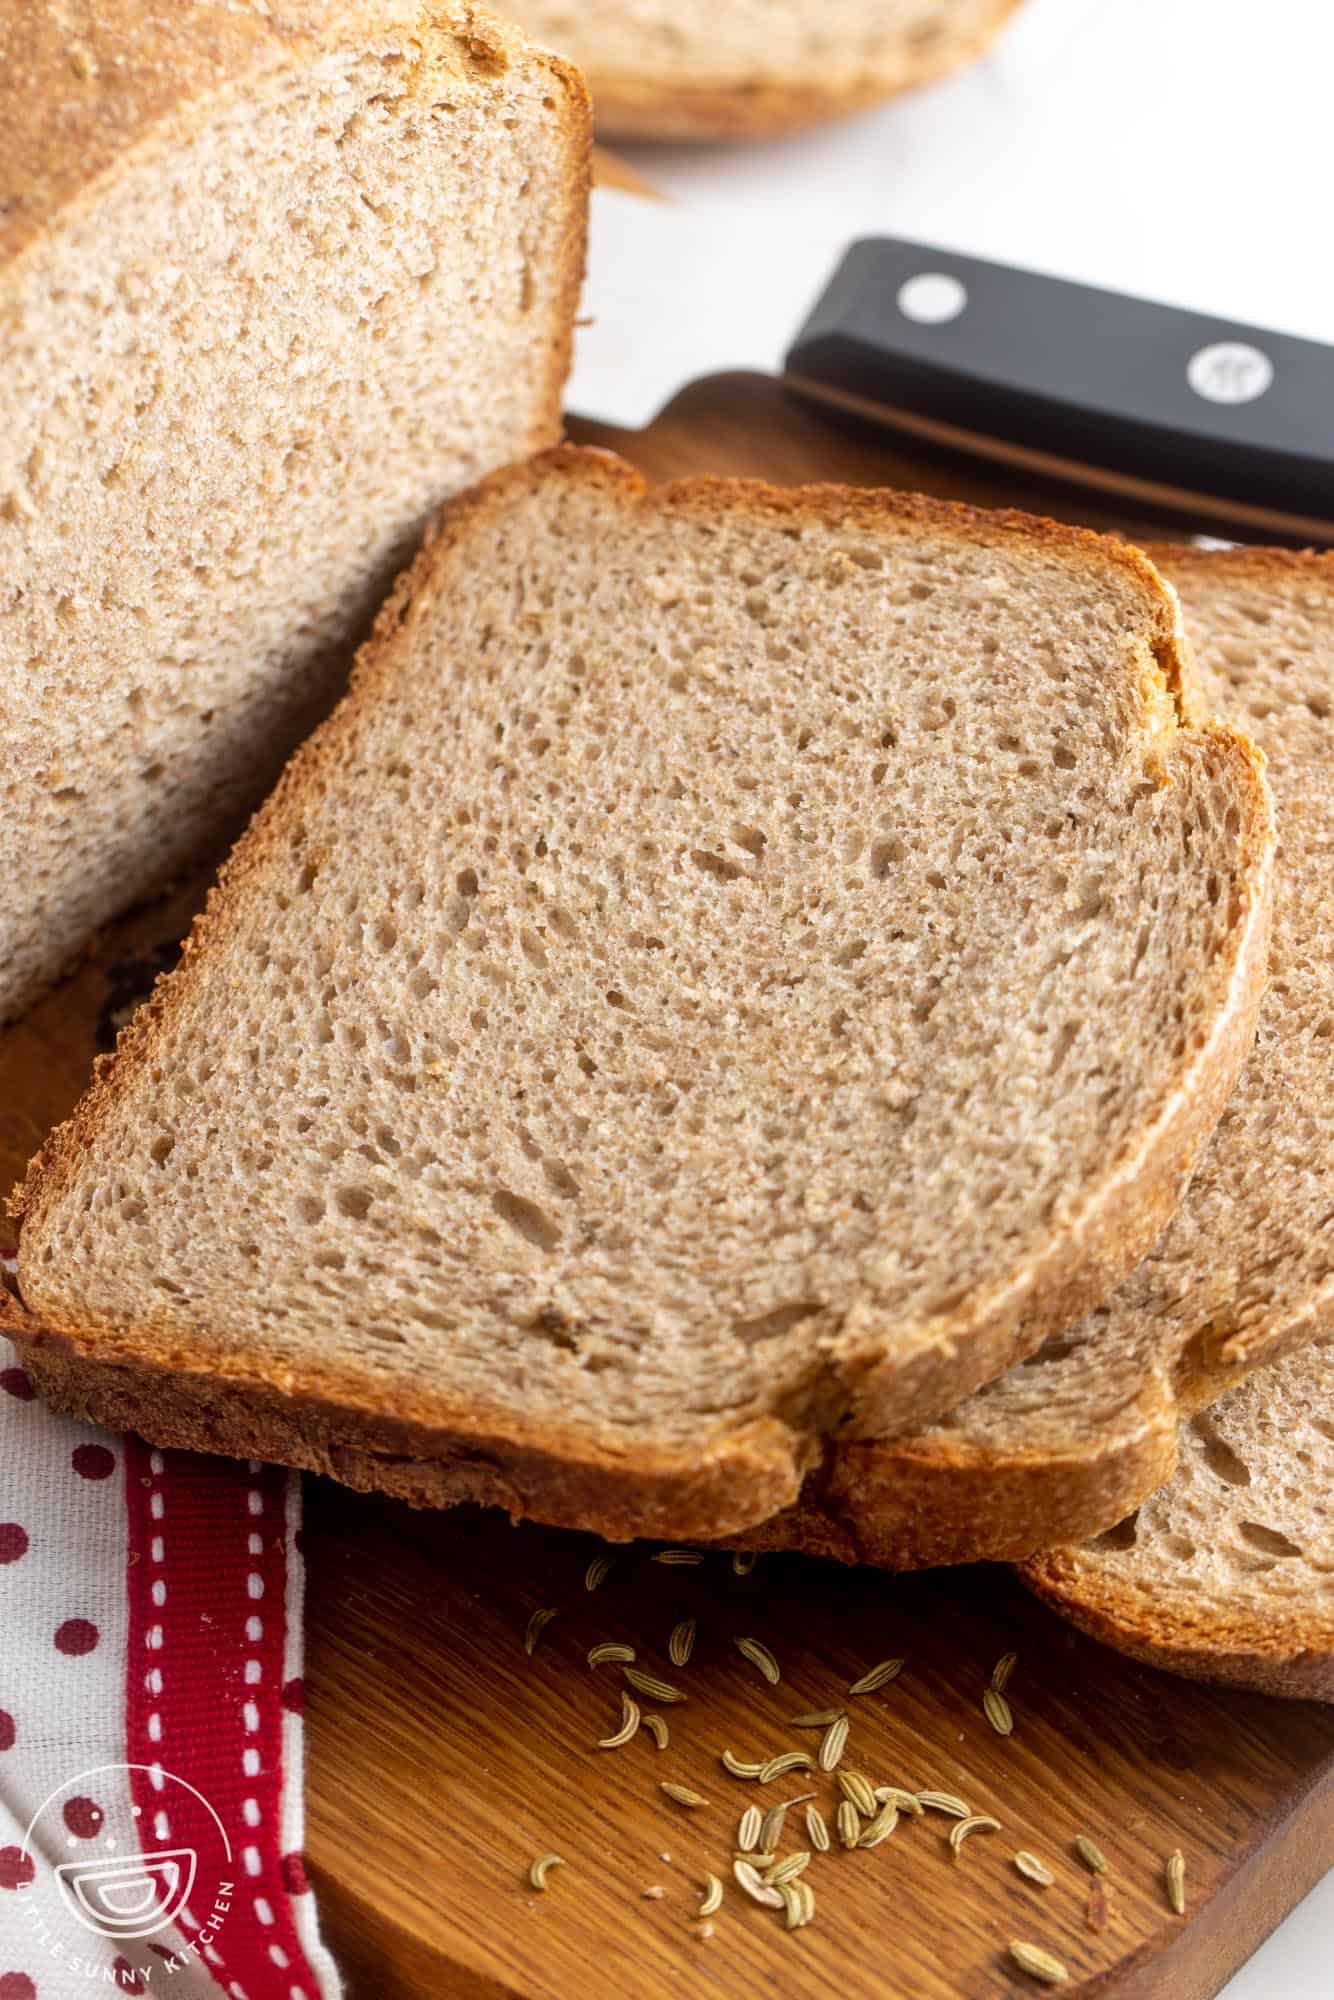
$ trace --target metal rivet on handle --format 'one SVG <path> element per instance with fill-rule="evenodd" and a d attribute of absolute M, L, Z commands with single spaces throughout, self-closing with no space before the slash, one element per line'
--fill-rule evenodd
<path fill-rule="evenodd" d="M 1247 343 L 1228 341 L 1210 344 L 1198 350 L 1189 360 L 1186 373 L 1189 387 L 1203 399 L 1214 403 L 1233 405 L 1253 401 L 1265 393 L 1274 380 L 1274 365 L 1263 351 Z"/>
<path fill-rule="evenodd" d="M 927 325 L 943 324 L 956 318 L 965 310 L 968 299 L 966 288 L 958 278 L 946 273 L 929 271 L 916 274 L 901 285 L 897 294 L 897 304 L 900 311 L 908 320 Z"/>

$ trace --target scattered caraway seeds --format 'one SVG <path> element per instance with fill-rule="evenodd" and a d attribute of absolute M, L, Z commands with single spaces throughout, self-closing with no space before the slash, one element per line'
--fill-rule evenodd
<path fill-rule="evenodd" d="M 1177 1849 L 1169 1857 L 1165 1866 L 1165 1876 L 1168 1899 L 1172 1909 L 1177 1916 L 1184 1916 L 1186 1912 L 1185 1879 L 1185 1863 L 1182 1851 Z"/>
<path fill-rule="evenodd" d="M 1012 1941 L 1009 1946 L 1010 1956 L 1019 1969 L 1040 1982 L 1052 1985 L 1067 1983 L 1069 1975 L 1065 1966 L 1053 1956 L 1036 1945 L 1020 1941 Z"/>
<path fill-rule="evenodd" d="M 722 1881 L 715 1875 L 710 1873 L 705 1876 L 705 1892 L 697 1911 L 699 1917 L 706 1918 L 718 1910 L 722 1904 L 724 1891 Z"/>
<path fill-rule="evenodd" d="M 565 1865 L 563 1857 L 555 1853 L 547 1853 L 534 1858 L 528 1870 L 528 1882 L 536 1890 L 545 1892 L 547 1875 L 550 1869 Z"/>
<path fill-rule="evenodd" d="M 635 1650 L 632 1646 L 619 1642 L 607 1642 L 595 1643 L 586 1656 L 588 1667 L 593 1668 L 605 1663 L 632 1663 L 636 1656 Z"/>
<path fill-rule="evenodd" d="M 893 1804 L 885 1804 L 860 1833 L 858 1844 L 861 1848 L 871 1849 L 879 1845 L 893 1833 L 897 1825 L 899 1815 Z"/>
<path fill-rule="evenodd" d="M 734 1778 L 749 1780 L 758 1780 L 765 1766 L 762 1762 L 747 1762 L 736 1757 L 730 1749 L 724 1749 L 719 1758 L 723 1766 Z"/>
<path fill-rule="evenodd" d="M 612 1558 L 604 1556 L 594 1559 L 588 1566 L 584 1579 L 586 1591 L 592 1592 L 599 1588 L 606 1578 L 612 1566 Z"/>
<path fill-rule="evenodd" d="M 775 1849 L 781 1835 L 786 1815 L 791 1806 L 806 1803 L 815 1797 L 814 1793 L 807 1793 L 776 1804 L 765 1813 L 761 1824 L 760 1845 L 766 1849 Z"/>
<path fill-rule="evenodd" d="M 701 1795 L 687 1787 L 668 1781 L 660 1781 L 660 1789 L 672 1800 L 686 1807 L 696 1808 L 708 1805 L 709 1801 Z"/>
<path fill-rule="evenodd" d="M 1096 1933 L 1105 1930 L 1108 1920 L 1108 1901 L 1104 1878 L 1096 1876 L 1090 1884 L 1086 1908 L 1086 1923 L 1088 1928 Z"/>
<path fill-rule="evenodd" d="M 1018 1663 L 1018 1653 L 1008 1652 L 998 1660 L 993 1670 L 990 1685 L 996 1693 L 1003 1694 Z"/>
<path fill-rule="evenodd" d="M 808 1925 L 814 1916 L 815 1902 L 814 1893 L 809 1884 L 803 1880 L 794 1880 L 781 1885 L 779 1891 L 786 1913 L 786 1929 L 792 1930 Z"/>
<path fill-rule="evenodd" d="M 735 1854 L 734 1859 L 746 1859 L 757 1871 L 761 1872 L 773 1864 L 779 1858 L 775 1852 L 758 1849 L 745 1854 Z"/>
<path fill-rule="evenodd" d="M 877 1800 L 875 1792 L 869 1781 L 861 1772 L 850 1769 L 840 1769 L 836 1774 L 837 1784 L 844 1797 L 851 1801 L 863 1817 L 870 1818 L 875 1816 L 877 1809 Z"/>
<path fill-rule="evenodd" d="M 693 1650 L 697 1627 L 697 1622 L 693 1617 L 680 1622 L 674 1627 L 669 1640 L 669 1659 L 673 1665 L 683 1667 L 688 1664 Z"/>
<path fill-rule="evenodd" d="M 838 1807 L 836 1818 L 836 1826 L 841 1844 L 848 1849 L 855 1848 L 859 1843 L 861 1832 L 861 1822 L 855 1807 L 845 1798 Z"/>
<path fill-rule="evenodd" d="M 826 1822 L 818 1807 L 812 1803 L 806 1807 L 805 1821 L 808 1835 L 813 1851 L 826 1852 L 830 1847 L 830 1836 Z"/>
<path fill-rule="evenodd" d="M 1001 1736 L 1010 1736 L 1013 1732 L 1014 1724 L 1013 1715 L 1009 1704 L 1004 1695 L 990 1687 L 984 1693 L 982 1699 L 983 1710 L 993 1729 Z"/>
<path fill-rule="evenodd" d="M 631 1740 L 639 1729 L 641 1716 L 640 1707 L 632 1698 L 623 1692 L 622 1697 L 622 1721 L 618 1730 L 608 1738 L 599 1740 L 597 1747 L 604 1749 L 611 1749 L 620 1747 Z"/>
<path fill-rule="evenodd" d="M 949 1844 L 956 1857 L 960 1854 L 963 1844 L 973 1833 L 986 1830 L 1000 1830 L 1000 1822 L 993 1817 L 986 1815 L 976 1814 L 959 1821 L 952 1829 L 949 1836 Z"/>
<path fill-rule="evenodd" d="M 769 1907 L 784 1908 L 784 1899 L 778 1890 L 771 1889 L 764 1884 L 755 1866 L 748 1860 L 738 1859 L 733 1862 L 734 1877 L 743 1891 L 755 1901 Z"/>
<path fill-rule="evenodd" d="M 643 1726 L 653 1735 L 658 1751 L 665 1751 L 669 1743 L 669 1730 L 667 1722 L 662 1716 L 651 1713 L 643 1715 Z"/>
<path fill-rule="evenodd" d="M 818 1763 L 821 1770 L 827 1772 L 834 1771 L 841 1759 L 848 1739 L 849 1727 L 847 1716 L 842 1714 L 829 1726 L 821 1740 L 818 1753 Z"/>
<path fill-rule="evenodd" d="M 1094 1841 L 1087 1834 L 1081 1833 L 1074 1840 L 1074 1849 L 1079 1858 L 1092 1873 L 1099 1875 L 1106 1874 L 1108 1865 L 1106 1859 Z"/>
<path fill-rule="evenodd" d="M 735 1551 L 732 1556 L 732 1567 L 734 1574 L 740 1577 L 749 1576 L 754 1570 L 757 1559 L 757 1553 L 753 1551 Z"/>
<path fill-rule="evenodd" d="M 651 1699 L 666 1703 L 684 1702 L 687 1698 L 684 1693 L 671 1685 L 634 1667 L 626 1665 L 623 1670 L 626 1680 L 640 1693 Z"/>
<path fill-rule="evenodd" d="M 961 1798 L 941 1791 L 921 1790 L 916 1795 L 922 1808 L 941 1812 L 963 1820 L 969 1816 L 970 1808 Z"/>
<path fill-rule="evenodd" d="M 798 1851 L 785 1857 L 770 1867 L 765 1873 L 763 1879 L 767 1886 L 779 1887 L 798 1878 L 810 1864 L 813 1855 L 808 1851 Z"/>
<path fill-rule="evenodd" d="M 875 1692 L 899 1676 L 904 1666 L 904 1659 L 887 1659 L 871 1669 L 850 1685 L 848 1692 L 850 1696 L 858 1696 Z"/>
<path fill-rule="evenodd" d="M 737 1847 L 744 1853 L 753 1851 L 758 1847 L 761 1833 L 762 1815 L 758 1807 L 751 1806 L 743 1813 L 738 1824 Z"/>
<path fill-rule="evenodd" d="M 769 1648 L 758 1640 L 747 1637 L 740 1637 L 733 1640 L 737 1650 L 772 1684 L 777 1684 L 781 1678 L 781 1672 L 777 1659 Z"/>
<path fill-rule="evenodd" d="M 553 1608 L 540 1608 L 533 1612 L 527 1624 L 523 1643 L 525 1653 L 531 1656 L 545 1627 L 557 1616 L 557 1610 Z"/>
<path fill-rule="evenodd" d="M 672 1566 L 697 1566 L 703 1563 L 704 1558 L 701 1552 L 689 1549 L 672 1547 L 657 1551 L 651 1559 L 657 1563 Z"/>
<path fill-rule="evenodd" d="M 1041 1886 L 1051 1886 L 1055 1880 L 1054 1874 L 1037 1856 L 1026 1850 L 1019 1850 L 1013 1856 L 1015 1868 L 1027 1879 Z"/>
<path fill-rule="evenodd" d="M 825 1730 L 846 1713 L 841 1707 L 821 1711 L 804 1713 L 791 1719 L 791 1727 Z"/>
<path fill-rule="evenodd" d="M 660 1885 L 652 1885 L 645 1888 L 641 1893 L 643 1899 L 662 1900 L 665 1896 L 665 1889 Z"/>
<path fill-rule="evenodd" d="M 884 1785 L 873 1788 L 875 1799 L 880 1804 L 892 1804 L 901 1812 L 905 1812 L 914 1817 L 923 1817 L 924 1809 L 919 1797 L 915 1793 L 890 1785 Z"/>
<path fill-rule="evenodd" d="M 759 1780 L 762 1784 L 766 1784 L 781 1776 L 798 1769 L 811 1770 L 815 1768 L 815 1761 L 807 1752 L 789 1751 L 777 1755 L 769 1760 L 760 1770 Z"/>

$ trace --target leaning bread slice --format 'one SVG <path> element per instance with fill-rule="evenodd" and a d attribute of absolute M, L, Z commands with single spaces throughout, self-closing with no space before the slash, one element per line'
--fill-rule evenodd
<path fill-rule="evenodd" d="M 983 54 L 1018 0 L 820 0 L 604 0 L 511 0 L 509 10 L 534 36 L 572 58 L 588 76 L 601 136 L 645 140 L 727 140 L 779 133 L 850 114 L 902 91 L 934 80 Z"/>
<path fill-rule="evenodd" d="M 0 0 L 0 696 L 6 737 L 0 831 L 0 1021 L 15 1014 L 69 966 L 101 924 L 169 882 L 204 847 L 233 834 L 276 777 L 290 748 L 330 704 L 383 596 L 442 497 L 560 436 L 560 398 L 581 271 L 589 137 L 584 87 L 570 67 L 468 5 L 407 0 L 287 0 L 279 7 L 222 0 L 59 7 Z"/>
<path fill-rule="evenodd" d="M 1259 1372 L 1185 1424 L 1175 1477 L 1118 1526 L 1083 1547 L 1060 1549 L 1032 1560 L 1019 1572 L 1038 1595 L 1096 1639 L 1169 1671 L 1289 1697 L 1334 1701 L 1334 1335 L 1328 1334 L 1308 1347 Z"/>
<path fill-rule="evenodd" d="M 902 1567 L 1020 1556 L 1106 1530 L 1172 1473 L 1180 1421 L 1250 1370 L 1308 1339 L 1334 1319 L 1334 719 L 1334 555 L 1161 549 L 1154 559 L 1181 592 L 1201 700 L 1254 729 L 1268 755 L 1281 835 L 1273 923 L 1272 976 L 1253 1051 L 1174 1223 L 1116 1296 L 927 1430 L 892 1443 L 840 1446 L 807 1485 L 801 1505 L 765 1528 L 767 1543 Z"/>
<path fill-rule="evenodd" d="M 830 1430 L 882 1433 L 940 1410 L 1111 1289 L 1158 1232 L 1250 1044 L 1265 952 L 1272 829 L 1257 753 L 1230 729 L 1181 717 L 1175 606 L 1145 557 L 1098 536 L 886 494 L 704 482 L 649 491 L 619 460 L 567 450 L 500 477 L 454 508 L 383 614 L 347 701 L 295 761 L 239 848 L 186 952 L 21 1192 L 20 1276 L 37 1382 L 62 1403 L 171 1441 L 292 1460 L 431 1501 L 473 1497 L 615 1534 L 728 1532 L 788 1504 Z"/>

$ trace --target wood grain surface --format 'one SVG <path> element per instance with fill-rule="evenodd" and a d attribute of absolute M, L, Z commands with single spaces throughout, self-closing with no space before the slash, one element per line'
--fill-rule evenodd
<path fill-rule="evenodd" d="M 744 1579 L 718 1554 L 696 1568 L 658 1565 L 644 1547 L 620 1552 L 602 1589 L 588 1593 L 583 1574 L 598 1545 L 469 1511 L 429 1517 L 311 1480 L 308 1484 L 309 1857 L 328 1938 L 347 1972 L 352 2000 L 678 2000 L 760 1993 L 800 2000 L 976 2000 L 1042 1990 L 1008 1961 L 1010 1939 L 1036 1942 L 1069 1968 L 1064 1992 L 1083 2000 L 1206 2000 L 1334 1859 L 1334 1711 L 1202 1689 L 1135 1667 L 1074 1634 L 1026 1597 L 1007 1573 L 973 1570 L 902 1579 L 768 1556 Z M 980 476 L 959 459 L 910 457 L 883 435 L 838 426 L 757 377 L 731 377 L 693 386 L 640 438 L 575 426 L 578 436 L 624 449 L 652 478 L 714 472 L 916 486 L 1159 535 L 1183 524 L 1113 516 L 1088 496 Z M 828 1774 L 790 1776 L 763 1788 L 728 1777 L 717 1760 L 725 1745 L 746 1757 L 818 1744 L 788 1718 L 845 1701 L 853 1720 L 846 1762 L 877 1781 L 950 1790 L 1003 1823 L 950 1855 L 946 1818 L 905 1819 L 877 1850 L 814 1857 L 815 1923 L 798 1933 L 745 1899 L 731 1878 L 733 1835 L 742 1809 L 814 1789 L 831 1826 L 838 1792 Z M 115 927 L 76 975 L 0 1039 L 0 1184 L 7 1184 L 84 1083 L 102 1024 L 150 978 L 202 895 L 203 879 Z M 618 1751 L 592 1747 L 619 1719 L 619 1668 L 588 1669 L 586 1648 L 603 1637 L 633 1642 L 641 1665 L 687 1690 L 685 1703 L 664 1708 L 672 1741 L 659 1753 L 646 1733 Z M 1010 1687 L 1016 1729 L 1002 1739 L 983 1717 L 980 1697 L 998 1655 L 1022 1655 Z M 903 1674 L 878 1694 L 848 1699 L 848 1682 L 887 1655 L 906 1659 Z M 734 1649 L 739 1634 L 772 1646 L 784 1678 L 772 1687 Z M 1171 1914 L 1162 1870 L 1174 1847 L 1185 1855 L 1189 1916 Z M 667 1665 L 668 1632 L 684 1617 L 699 1620 L 695 1653 L 685 1669 Z M 709 1870 L 728 1885 L 710 1937 L 693 1917 Z M 1020 1846 L 1040 1854 L 1057 1878 L 1048 1890 L 1024 1882 L 1011 1861 Z M 529 1861 L 550 1848 L 566 1857 L 541 1895 L 524 1882 Z M 1071 1849 L 1082 1830 L 1106 1852 L 1108 1875 L 1097 1884 Z M 521 1642 L 532 1610 L 559 1608 L 530 1659 Z M 689 1784 L 709 1801 L 692 1813 L 659 1791 L 662 1779 Z M 806 1845 L 801 1806 L 789 1814 L 782 1851 Z"/>

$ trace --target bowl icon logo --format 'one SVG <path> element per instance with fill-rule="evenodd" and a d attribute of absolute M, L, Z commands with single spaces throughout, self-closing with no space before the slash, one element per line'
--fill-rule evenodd
<path fill-rule="evenodd" d="M 227 1920 L 235 1888 L 236 1869 L 231 1835 L 215 1807 L 193 1783 L 159 1764 L 113 1763 L 86 1769 L 49 1792 L 28 1823 L 22 1851 L 32 1858 L 31 1877 L 53 1889 L 69 1948 L 76 1943 L 75 1927 L 118 1945 L 161 1939 L 150 1947 L 162 1957 L 207 1950 Z"/>
<path fill-rule="evenodd" d="M 97 1935 L 114 1940 L 150 1937 L 174 1922 L 190 1898 L 198 1865 L 194 1848 L 184 1847 L 115 1858 L 76 1860 L 57 1865 L 54 1871 L 65 1907 L 80 1924 Z"/>

